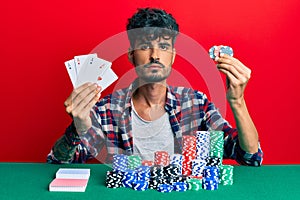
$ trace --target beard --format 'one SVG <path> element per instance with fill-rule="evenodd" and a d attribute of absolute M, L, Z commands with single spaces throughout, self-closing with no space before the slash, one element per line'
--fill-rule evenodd
<path fill-rule="evenodd" d="M 147 68 L 144 66 L 137 66 L 135 69 L 138 76 L 140 78 L 145 82 L 150 83 L 155 83 L 160 82 L 165 80 L 170 76 L 171 70 L 171 66 L 167 67 L 165 67 L 165 66 L 159 69 L 151 69 Z"/>
<path fill-rule="evenodd" d="M 141 79 L 145 82 L 148 83 L 155 83 L 163 81 L 167 79 L 170 75 L 172 67 L 172 60 L 169 65 L 169 66 L 166 67 L 165 65 L 161 63 L 157 60 L 151 60 L 151 62 L 143 65 L 137 65 L 134 58 L 133 58 L 135 69 L 138 76 Z M 154 64 L 160 67 L 158 68 L 150 69 L 151 65 L 153 65 Z"/>

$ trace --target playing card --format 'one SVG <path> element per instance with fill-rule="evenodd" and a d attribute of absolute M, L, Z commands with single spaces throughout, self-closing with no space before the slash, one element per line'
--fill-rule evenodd
<path fill-rule="evenodd" d="M 86 61 L 82 67 L 77 77 L 77 79 L 75 85 L 77 87 L 87 82 L 97 83 L 97 81 L 102 79 L 103 77 L 103 75 L 107 68 L 110 68 L 111 64 L 111 63 L 102 59 L 96 57 L 92 54 L 86 58 Z"/>
<path fill-rule="evenodd" d="M 67 70 L 69 76 L 72 83 L 73 87 L 75 87 L 75 84 L 77 77 L 76 69 L 74 59 L 67 61 L 64 63 Z"/>
<path fill-rule="evenodd" d="M 74 60 L 76 69 L 77 76 L 79 74 L 82 67 L 85 63 L 87 58 L 90 56 L 93 57 L 97 57 L 97 56 L 96 52 L 95 54 L 82 55 L 78 56 L 74 56 Z"/>
<path fill-rule="evenodd" d="M 97 83 L 100 87 L 101 85 L 102 91 L 106 89 L 109 86 L 115 81 L 119 78 L 118 77 L 110 67 L 107 69 L 106 69 L 103 75 L 104 76 L 99 76 Z"/>

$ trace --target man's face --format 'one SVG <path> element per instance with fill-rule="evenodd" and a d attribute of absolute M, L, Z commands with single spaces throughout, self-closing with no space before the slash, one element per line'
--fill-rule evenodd
<path fill-rule="evenodd" d="M 175 50 L 172 44 L 172 38 L 166 39 L 160 37 L 156 39 L 151 41 L 145 39 L 137 40 L 135 43 L 134 49 L 129 54 L 129 58 L 134 65 L 137 73 L 138 77 L 149 83 L 160 82 L 164 80 L 169 76 L 171 71 L 171 67 L 174 61 L 175 55 Z"/>

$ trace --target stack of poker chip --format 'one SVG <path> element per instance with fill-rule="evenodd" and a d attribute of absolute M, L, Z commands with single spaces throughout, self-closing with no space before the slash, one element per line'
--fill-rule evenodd
<path fill-rule="evenodd" d="M 166 177 L 177 177 L 181 175 L 180 171 L 180 167 L 178 165 L 174 164 L 169 164 L 171 165 L 165 166 L 163 169 L 165 178 Z"/>
<path fill-rule="evenodd" d="M 192 160 L 192 176 L 198 177 L 202 177 L 203 173 L 203 171 L 207 163 L 205 160 L 195 159 L 196 160 Z"/>
<path fill-rule="evenodd" d="M 222 185 L 232 185 L 233 183 L 233 171 L 234 167 L 230 165 L 221 165 L 220 168 L 220 177 Z"/>
<path fill-rule="evenodd" d="M 144 166 L 150 166 L 150 167 L 154 165 L 154 162 L 150 160 L 142 160 L 142 163 L 140 163 Z"/>
<path fill-rule="evenodd" d="M 221 159 L 221 163 L 222 161 L 224 149 L 224 132 L 222 131 L 210 131 L 210 149 L 209 153 L 210 157 L 217 157 Z"/>
<path fill-rule="evenodd" d="M 137 182 L 137 172 L 134 170 L 132 170 L 128 169 L 123 172 L 123 177 L 122 181 L 123 187 L 128 188 L 132 188 L 133 186 L 133 184 L 136 180 Z"/>
<path fill-rule="evenodd" d="M 218 189 L 218 185 L 219 185 L 218 181 L 212 178 L 209 178 L 203 177 L 202 182 L 202 188 L 206 190 L 216 190 Z"/>
<path fill-rule="evenodd" d="M 155 165 L 150 167 L 150 173 L 149 188 L 153 189 L 157 189 L 157 186 L 162 183 L 162 182 L 164 179 L 164 167 L 159 165 Z"/>
<path fill-rule="evenodd" d="M 122 172 L 126 170 L 127 170 L 128 160 L 128 156 L 126 155 L 121 154 L 117 154 L 113 156 L 113 166 L 112 164 L 113 170 L 117 171 L 121 171 Z"/>
<path fill-rule="evenodd" d="M 206 166 L 211 166 L 216 167 L 221 165 L 222 163 L 221 158 L 217 157 L 207 157 L 206 160 Z"/>
<path fill-rule="evenodd" d="M 192 178 L 188 180 L 187 181 L 189 186 L 189 190 L 196 191 L 198 191 L 202 189 L 202 180 L 200 179 Z"/>
<path fill-rule="evenodd" d="M 139 191 L 143 191 L 147 189 L 154 189 L 160 192 L 165 192 L 165 193 L 173 191 L 182 192 L 189 190 L 197 191 L 202 189 L 209 190 L 214 190 L 218 189 L 219 184 L 228 185 L 233 185 L 233 166 L 227 165 L 222 165 L 222 161 L 224 144 L 224 133 L 221 131 L 197 131 L 196 136 L 190 135 L 182 137 L 182 154 L 174 154 L 170 156 L 166 151 L 158 151 L 154 153 L 154 160 L 144 160 L 142 161 L 140 157 L 135 155 L 130 156 L 122 155 L 115 155 L 113 158 L 112 171 L 107 172 L 106 185 L 109 188 L 113 188 L 124 187 Z"/>
<path fill-rule="evenodd" d="M 176 182 L 174 183 L 173 184 L 173 191 L 180 192 L 184 192 L 188 190 L 189 188 L 189 186 L 187 182 Z"/>
<path fill-rule="evenodd" d="M 151 177 L 151 173 L 150 168 L 149 166 L 141 166 L 137 167 L 135 171 L 137 172 L 137 179 L 140 180 L 149 181 L 150 177 Z"/>
<path fill-rule="evenodd" d="M 189 135 L 185 136 L 183 136 L 182 139 L 183 143 L 181 144 L 183 145 L 182 148 L 183 149 L 182 153 L 183 157 L 182 170 L 182 174 L 187 176 L 192 174 L 192 160 L 194 160 L 196 155 L 196 140 L 195 136 Z"/>
<path fill-rule="evenodd" d="M 123 181 L 123 174 L 121 172 L 115 171 L 108 171 L 106 175 L 106 181 L 105 183 L 107 188 L 118 188 L 123 186 L 122 179 Z"/>
<path fill-rule="evenodd" d="M 210 132 L 206 131 L 197 131 L 196 134 L 196 159 L 201 160 L 206 160 L 208 156 L 209 158 L 210 152 Z"/>
<path fill-rule="evenodd" d="M 140 159 L 142 158 L 136 155 L 131 155 L 129 156 L 128 157 L 128 167 L 129 169 L 133 169 L 133 170 L 141 165 L 142 160 Z"/>
<path fill-rule="evenodd" d="M 170 161 L 170 158 L 168 152 L 164 151 L 156 151 L 154 154 L 154 165 L 158 165 L 165 166 L 169 165 Z"/>
<path fill-rule="evenodd" d="M 144 180 L 138 180 L 134 182 L 132 188 L 137 191 L 144 191 L 148 189 L 149 182 Z"/>
<path fill-rule="evenodd" d="M 164 193 L 168 193 L 172 191 L 173 190 L 173 186 L 170 184 L 159 184 L 157 188 L 157 191 Z"/>
<path fill-rule="evenodd" d="M 179 154 L 174 154 L 171 156 L 170 163 L 170 164 L 174 164 L 178 166 L 179 168 L 179 173 L 182 174 L 182 169 L 183 159 L 183 155 Z"/>
<path fill-rule="evenodd" d="M 220 172 L 218 167 L 208 166 L 207 165 L 203 171 L 202 188 L 206 190 L 214 190 L 218 189 L 218 185 L 220 181 Z"/>

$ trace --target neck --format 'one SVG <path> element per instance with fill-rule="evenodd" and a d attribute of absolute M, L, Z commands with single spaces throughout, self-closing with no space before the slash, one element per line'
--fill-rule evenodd
<path fill-rule="evenodd" d="M 154 83 L 140 84 L 140 86 L 134 95 L 134 100 L 138 101 L 141 103 L 145 104 L 150 107 L 156 106 L 159 105 L 163 106 L 165 104 L 166 96 L 166 90 L 167 90 L 166 86 L 166 82 L 161 82 L 159 83 Z"/>

